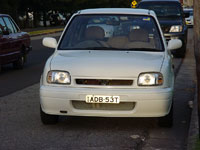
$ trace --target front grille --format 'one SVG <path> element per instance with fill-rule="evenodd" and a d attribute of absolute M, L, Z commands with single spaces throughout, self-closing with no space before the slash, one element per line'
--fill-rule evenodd
<path fill-rule="evenodd" d="M 109 110 L 113 111 L 111 110 L 116 111 L 118 110 L 123 111 L 128 111 L 133 110 L 135 106 L 135 102 L 122 102 L 118 104 L 97 104 L 93 103 L 95 104 L 90 104 L 83 101 L 72 101 L 72 104 L 75 109 L 84 110 Z"/>
<path fill-rule="evenodd" d="M 169 26 L 161 26 L 163 33 L 169 33 L 171 27 Z"/>
<path fill-rule="evenodd" d="M 76 79 L 76 84 L 83 85 L 93 85 L 108 86 L 131 86 L 133 84 L 133 80 L 117 80 L 101 79 Z"/>

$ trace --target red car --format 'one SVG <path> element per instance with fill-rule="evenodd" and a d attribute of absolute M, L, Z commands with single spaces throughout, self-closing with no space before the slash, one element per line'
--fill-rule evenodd
<path fill-rule="evenodd" d="M 0 14 L 0 69 L 1 67 L 1 66 L 6 64 L 13 63 L 14 68 L 18 69 L 22 69 L 26 60 L 26 57 L 28 53 L 32 48 L 30 44 L 30 37 L 28 33 L 24 32 L 22 32 L 12 18 L 8 15 Z"/>

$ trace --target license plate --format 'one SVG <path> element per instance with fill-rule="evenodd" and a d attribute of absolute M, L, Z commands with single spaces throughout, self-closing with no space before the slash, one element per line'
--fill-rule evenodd
<path fill-rule="evenodd" d="M 86 103 L 104 103 L 119 104 L 120 102 L 120 96 L 108 96 L 94 95 L 86 95 Z"/>

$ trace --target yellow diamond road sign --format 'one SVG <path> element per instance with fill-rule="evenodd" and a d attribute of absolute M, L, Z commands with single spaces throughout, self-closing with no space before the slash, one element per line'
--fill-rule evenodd
<path fill-rule="evenodd" d="M 137 2 L 136 0 L 133 0 L 131 4 L 132 9 L 133 8 L 136 8 Z"/>

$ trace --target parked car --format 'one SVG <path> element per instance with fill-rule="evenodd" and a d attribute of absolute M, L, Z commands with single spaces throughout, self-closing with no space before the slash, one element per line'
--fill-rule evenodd
<path fill-rule="evenodd" d="M 26 60 L 26 57 L 28 53 L 31 49 L 30 40 L 30 36 L 26 32 L 22 32 L 12 18 L 8 15 L 0 14 L 0 69 L 2 65 L 13 63 L 14 68 L 18 69 L 22 69 Z"/>
<path fill-rule="evenodd" d="M 72 18 L 63 33 L 59 43 L 53 38 L 47 37 L 43 39 L 43 45 L 52 48 L 56 49 L 52 56 L 47 60 L 40 82 L 40 111 L 41 119 L 44 124 L 52 124 L 57 123 L 58 117 L 62 115 L 67 116 L 87 116 L 110 117 L 158 117 L 160 126 L 172 126 L 173 118 L 173 103 L 174 81 L 174 71 L 172 65 L 172 59 L 171 50 L 182 47 L 182 42 L 178 39 L 170 39 L 167 46 L 161 29 L 155 13 L 149 10 L 135 9 L 110 9 L 90 9 L 77 12 Z M 105 32 L 102 26 L 90 26 L 90 23 L 94 20 L 107 18 L 109 15 L 109 19 L 103 24 L 113 26 L 115 29 L 111 37 L 105 37 Z M 129 33 L 123 29 L 124 24 L 128 25 L 125 29 L 129 29 Z"/>
<path fill-rule="evenodd" d="M 193 27 L 194 23 L 193 14 L 193 8 L 184 8 L 184 13 L 186 17 L 185 19 L 186 23 L 189 27 Z"/>
<path fill-rule="evenodd" d="M 59 13 L 55 13 L 57 14 L 51 14 L 50 17 L 50 25 L 54 26 L 59 25 L 65 25 L 67 22 L 66 18 L 61 14 Z"/>
<path fill-rule="evenodd" d="M 156 14 L 160 23 L 162 30 L 164 33 L 165 38 L 168 42 L 171 39 L 180 39 L 182 42 L 183 43 L 182 48 L 175 51 L 174 52 L 175 56 L 184 58 L 186 52 L 187 38 L 187 33 L 188 31 L 187 26 L 185 22 L 185 17 L 183 11 L 183 9 L 179 0 L 142 0 L 137 6 L 137 8 L 148 9 L 155 11 Z"/>

